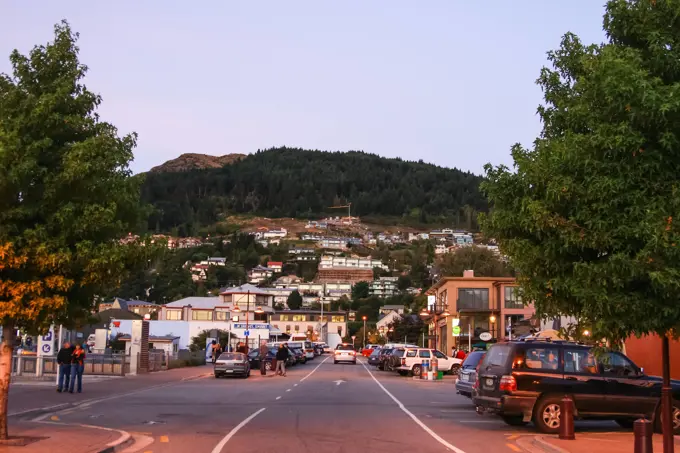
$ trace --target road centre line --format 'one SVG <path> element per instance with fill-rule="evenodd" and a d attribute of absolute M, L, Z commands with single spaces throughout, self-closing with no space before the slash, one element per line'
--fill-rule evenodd
<path fill-rule="evenodd" d="M 286 392 L 290 392 L 291 390 L 292 389 L 287 389 Z"/>
<path fill-rule="evenodd" d="M 249 422 L 266 409 L 267 408 L 262 408 L 255 412 L 245 419 L 231 430 L 214 448 L 211 453 L 220 453 L 229 440 L 242 428 L 248 424 Z"/>
<path fill-rule="evenodd" d="M 442 438 L 426 425 L 412 413 L 393 395 L 384 387 L 367 367 L 364 363 L 361 363 L 371 377 L 376 383 L 398 406 L 406 414 L 417 424 L 434 439 L 447 448 L 457 453 L 465 453 L 464 451 L 454 446 Z"/>

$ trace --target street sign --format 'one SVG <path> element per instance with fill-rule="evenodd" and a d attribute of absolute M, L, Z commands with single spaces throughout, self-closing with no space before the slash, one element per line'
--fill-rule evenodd
<path fill-rule="evenodd" d="M 485 341 L 489 341 L 492 339 L 492 335 L 488 332 L 484 332 L 479 335 L 480 340 Z"/>
<path fill-rule="evenodd" d="M 54 356 L 54 326 L 50 326 L 49 331 L 44 335 L 39 337 L 38 345 L 41 356 Z"/>
<path fill-rule="evenodd" d="M 352 336 L 351 337 L 353 341 L 356 339 L 356 336 L 354 335 Z"/>
<path fill-rule="evenodd" d="M 460 336 L 461 330 L 460 326 L 453 326 L 452 328 L 452 332 L 453 336 Z"/>
<path fill-rule="evenodd" d="M 245 330 L 244 332 L 244 336 L 249 336 L 250 334 L 249 330 Z"/>

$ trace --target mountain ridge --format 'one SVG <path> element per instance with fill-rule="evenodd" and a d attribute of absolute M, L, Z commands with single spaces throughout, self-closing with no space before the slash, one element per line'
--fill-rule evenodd
<path fill-rule="evenodd" d="M 246 154 L 232 153 L 220 156 L 216 156 L 199 153 L 184 153 L 176 158 L 167 161 L 150 169 L 149 173 L 176 172 L 181 172 L 195 170 L 200 170 L 214 168 L 220 168 L 246 158 Z"/>

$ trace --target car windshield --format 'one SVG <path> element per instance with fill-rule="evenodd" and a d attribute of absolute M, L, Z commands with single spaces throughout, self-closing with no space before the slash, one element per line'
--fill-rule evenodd
<path fill-rule="evenodd" d="M 510 345 L 504 344 L 498 344 L 492 346 L 486 354 L 483 361 L 482 366 L 501 366 L 501 367 L 506 365 L 510 356 L 512 350 Z"/>
<path fill-rule="evenodd" d="M 227 353 L 223 353 L 219 356 L 219 360 L 220 360 L 241 361 L 245 359 L 245 355 L 242 353 L 233 353 L 229 352 Z"/>
<path fill-rule="evenodd" d="M 473 352 L 468 355 L 463 363 L 463 368 L 475 368 L 483 357 L 484 357 L 485 352 L 481 351 L 477 351 Z"/>
<path fill-rule="evenodd" d="M 336 348 L 336 350 L 353 350 L 353 349 L 352 345 L 338 345 Z"/>

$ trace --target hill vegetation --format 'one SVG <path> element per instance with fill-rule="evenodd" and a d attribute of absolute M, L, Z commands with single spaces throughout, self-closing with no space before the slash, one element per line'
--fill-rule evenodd
<path fill-rule="evenodd" d="M 218 168 L 198 169 L 189 165 L 189 171 L 157 171 L 147 173 L 142 191 L 143 200 L 155 208 L 149 219 L 149 229 L 157 231 L 170 231 L 174 229 L 181 235 L 195 234 L 199 227 L 213 224 L 228 214 L 254 214 L 272 217 L 318 218 L 323 215 L 345 215 L 345 211 L 327 208 L 352 202 L 352 215 L 365 216 L 384 216 L 422 223 L 446 223 L 453 226 L 472 227 L 477 211 L 486 211 L 486 203 L 479 191 L 480 176 L 454 169 L 450 169 L 424 163 L 385 158 L 362 152 L 327 152 L 285 148 L 277 148 L 255 153 Z"/>

